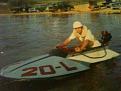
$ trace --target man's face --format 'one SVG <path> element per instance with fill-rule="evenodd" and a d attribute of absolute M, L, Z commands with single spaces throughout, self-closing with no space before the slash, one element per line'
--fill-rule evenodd
<path fill-rule="evenodd" d="M 75 28 L 75 30 L 76 32 L 81 34 L 82 32 L 82 28 L 84 27 L 79 27 Z"/>

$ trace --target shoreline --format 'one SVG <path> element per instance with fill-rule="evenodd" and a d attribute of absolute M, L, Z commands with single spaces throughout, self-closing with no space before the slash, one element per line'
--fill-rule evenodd
<path fill-rule="evenodd" d="M 49 15 L 56 14 L 54 15 L 59 14 L 73 14 L 78 13 L 80 12 L 73 11 L 70 11 L 66 12 L 39 12 L 27 13 L 13 13 L 1 14 L 0 15 L 1 16 L 14 15 L 45 15 L 45 14 Z"/>
<path fill-rule="evenodd" d="M 81 11 L 77 10 L 79 11 L 75 11 L 61 12 L 41 12 L 27 13 L 12 13 L 0 14 L 0 16 L 17 16 L 30 15 L 69 15 L 74 14 L 87 13 L 93 13 L 106 14 L 121 14 L 121 10 L 117 10 L 105 9 L 107 10 L 102 10 L 88 11 Z"/>
<path fill-rule="evenodd" d="M 6 13 L 0 13 L 0 16 L 15 15 L 37 15 L 41 14 L 39 15 L 45 14 L 49 14 L 47 15 L 52 14 L 73 14 L 83 12 L 90 12 L 89 7 L 88 9 L 88 4 L 84 4 L 82 5 L 77 5 L 73 7 L 75 8 L 71 11 L 63 12 L 38 12 L 26 13 L 22 12 L 24 13 L 14 13 L 10 12 Z"/>
<path fill-rule="evenodd" d="M 82 4 L 84 5 L 78 5 L 74 6 L 74 10 L 65 12 L 39 12 L 25 13 L 0 13 L 0 16 L 5 16 L 16 15 L 20 16 L 21 15 L 42 15 L 46 14 L 51 15 L 56 15 L 57 13 L 57 15 L 61 14 L 59 15 L 64 14 L 71 14 L 84 13 L 95 13 L 108 14 L 121 14 L 121 10 L 113 10 L 109 8 L 104 8 L 91 11 L 88 7 L 90 5 L 86 4 Z"/>

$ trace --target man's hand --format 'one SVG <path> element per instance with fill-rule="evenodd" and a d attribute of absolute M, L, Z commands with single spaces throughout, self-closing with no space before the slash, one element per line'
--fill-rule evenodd
<path fill-rule="evenodd" d="M 69 48 L 68 48 L 62 44 L 61 44 L 57 46 L 56 47 L 56 48 L 64 52 L 64 53 L 68 53 L 69 52 Z"/>
<path fill-rule="evenodd" d="M 85 48 L 82 49 L 79 45 L 78 47 L 76 47 L 74 48 L 75 52 L 81 52 L 87 49 Z"/>
<path fill-rule="evenodd" d="M 80 47 L 75 47 L 75 52 L 81 52 L 82 51 Z"/>
<path fill-rule="evenodd" d="M 56 48 L 61 49 L 62 49 L 66 46 L 62 44 L 58 45 L 57 44 Z"/>

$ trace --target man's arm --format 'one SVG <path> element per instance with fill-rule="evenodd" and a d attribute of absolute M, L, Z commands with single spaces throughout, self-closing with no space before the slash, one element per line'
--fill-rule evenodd
<path fill-rule="evenodd" d="M 67 46 L 71 41 L 68 37 L 62 44 L 65 46 Z"/>
<path fill-rule="evenodd" d="M 66 46 L 72 41 L 68 38 L 61 44 L 59 45 L 61 46 Z"/>
<path fill-rule="evenodd" d="M 64 42 L 56 46 L 58 48 L 62 48 L 67 46 L 71 41 L 68 37 Z"/>

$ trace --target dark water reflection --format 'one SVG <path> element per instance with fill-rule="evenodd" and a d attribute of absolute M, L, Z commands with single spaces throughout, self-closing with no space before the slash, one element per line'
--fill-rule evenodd
<path fill-rule="evenodd" d="M 1 68 L 6 65 L 22 60 L 48 53 L 50 50 L 54 48 L 57 44 L 65 39 L 71 33 L 72 29 L 72 25 L 73 21 L 78 20 L 89 27 L 98 39 L 99 37 L 99 32 L 103 30 L 107 30 L 111 32 L 113 36 L 113 38 L 111 42 L 110 48 L 120 53 L 121 53 L 121 41 L 120 43 L 121 37 L 121 26 L 120 28 L 121 20 L 121 15 L 112 15 L 94 14 L 82 13 L 84 14 L 66 15 L 41 15 L 19 16 L 0 16 L 0 51 L 5 53 L 0 53 L 0 68 Z M 55 79 L 40 80 L 26 81 L 17 81 L 14 79 L 9 79 L 1 77 L 0 80 L 0 91 L 113 91 L 118 90 L 116 91 L 121 91 L 121 57 L 117 57 L 119 58 L 112 59 L 108 61 L 94 64 L 91 65 L 91 69 L 87 71 L 81 72 L 77 74 L 74 74 L 68 77 L 59 78 Z"/>

